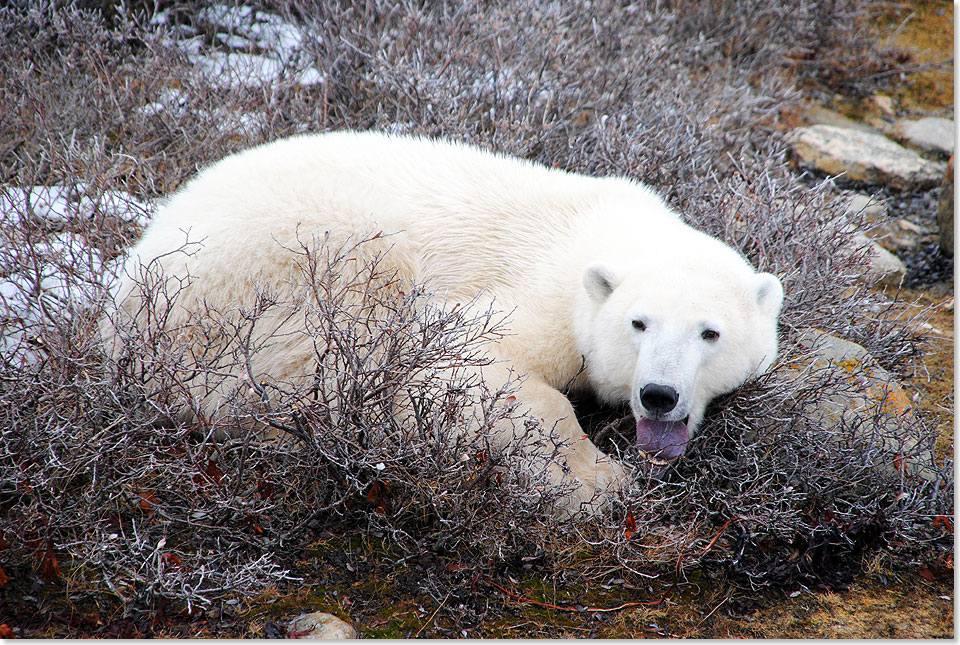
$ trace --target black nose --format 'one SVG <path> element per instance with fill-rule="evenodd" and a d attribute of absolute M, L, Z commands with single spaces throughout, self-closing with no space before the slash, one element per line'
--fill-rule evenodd
<path fill-rule="evenodd" d="M 670 411 L 676 406 L 679 396 L 677 391 L 670 386 L 650 383 L 646 385 L 641 391 L 640 399 L 642 404 L 648 411 L 659 414 L 664 414 Z"/>

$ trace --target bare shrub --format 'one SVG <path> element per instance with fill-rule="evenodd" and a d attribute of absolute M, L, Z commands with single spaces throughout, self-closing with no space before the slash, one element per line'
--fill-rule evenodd
<path fill-rule="evenodd" d="M 898 459 L 921 458 L 936 432 L 923 417 L 903 420 L 903 451 L 883 445 L 881 417 L 854 426 L 828 423 L 817 411 L 826 395 L 858 388 L 836 366 L 790 374 L 790 363 L 808 358 L 795 340 L 810 326 L 861 344 L 894 374 L 906 370 L 923 347 L 910 321 L 898 318 L 886 297 L 862 286 L 865 250 L 852 247 L 828 182 L 810 189 L 790 174 L 774 127 L 780 110 L 799 98 L 784 71 L 799 65 L 817 79 L 846 66 L 854 84 L 885 60 L 867 41 L 863 17 L 880 3 L 617 3 L 597 0 L 571 3 L 258 3 L 259 8 L 297 27 L 303 43 L 271 82 L 234 86 L 211 82 L 191 54 L 220 51 L 239 28 L 214 25 L 200 2 L 164 3 L 165 21 L 149 2 L 114 8 L 108 23 L 96 13 L 53 2 L 0 10 L 0 200 L 4 225 L 0 229 L 0 555 L 5 576 L 24 585 L 64 579 L 72 596 L 116 601 L 127 612 L 150 611 L 163 598 L 189 609 L 210 607 L 302 576 L 295 566 L 306 543 L 330 533 L 382 541 L 380 560 L 391 572 L 434 558 L 415 570 L 420 588 L 443 606 L 439 613 L 467 625 L 498 602 L 466 591 L 484 575 L 518 571 L 559 581 L 595 582 L 611 571 L 634 581 L 672 581 L 697 572 L 749 585 L 845 583 L 864 554 L 887 551 L 906 567 L 952 549 L 952 538 L 937 520 L 952 513 L 952 461 L 926 464 L 940 479 L 918 480 L 897 469 Z M 204 362 L 185 354 L 174 330 L 123 326 L 124 351 L 111 361 L 100 346 L 97 329 L 117 260 L 154 207 L 149 200 L 172 191 L 200 167 L 233 151 L 291 134 L 350 127 L 444 136 L 580 172 L 631 176 L 659 188 L 688 221 L 739 248 L 763 270 L 779 273 L 788 292 L 782 319 L 782 360 L 773 372 L 716 402 L 683 461 L 655 478 L 630 453 L 634 428 L 628 412 L 581 405 L 582 418 L 599 443 L 639 467 L 632 489 L 592 521 L 560 522 L 545 511 L 559 492 L 543 485 L 543 467 L 464 429 L 464 416 L 477 415 L 486 429 L 510 414 L 509 389 L 486 391 L 468 369 L 500 327 L 494 312 L 438 311 L 417 291 L 398 295 L 374 263 L 350 285 L 369 298 L 370 310 L 346 308 L 331 277 L 342 257 L 335 246 L 298 249 L 309 289 L 297 300 L 263 289 L 244 311 L 216 312 L 195 321 L 208 336 L 233 339 L 228 350 L 214 343 Z M 316 338 L 316 369 L 303 381 L 282 383 L 238 379 L 262 342 L 250 332 L 275 315 L 309 319 L 302 332 Z M 38 201 L 34 186 L 61 186 L 70 195 L 59 218 Z M 227 415 L 208 416 L 196 388 L 229 390 Z M 144 282 L 157 315 L 179 294 Z M 325 75 L 322 84 L 298 81 L 311 65 Z M 0 597 L 22 602 L 9 583 Z M 452 589 L 463 602 L 442 604 Z"/>
<path fill-rule="evenodd" d="M 164 596 L 199 606 L 292 578 L 287 564 L 312 532 L 343 523 L 358 523 L 386 537 L 406 554 L 426 549 L 482 560 L 535 548 L 536 527 L 551 527 L 550 506 L 563 491 L 547 485 L 545 459 L 538 465 L 524 455 L 524 443 L 545 440 L 531 420 L 527 433 L 505 448 L 489 437 L 498 423 L 513 413 L 509 389 L 488 392 L 469 368 L 487 361 L 479 349 L 499 328 L 492 312 L 472 314 L 467 306 L 448 313 L 431 307 L 423 292 L 398 293 L 392 278 L 373 263 L 348 273 L 349 250 L 305 245 L 299 255 L 310 294 L 296 303 L 259 292 L 252 307 L 231 320 L 211 312 L 196 320 L 215 360 L 200 364 L 184 351 L 176 329 L 160 331 L 153 316 L 144 328 L 121 328 L 125 346 L 115 364 L 98 361 L 88 322 L 48 333 L 68 344 L 54 348 L 40 342 L 43 353 L 61 368 L 34 370 L 32 379 L 6 384 L 1 462 L 7 475 L 4 496 L 15 502 L 3 518 L 17 531 L 10 545 L 12 559 L 26 561 L 49 541 L 71 557 L 71 583 L 81 588 L 104 586 L 132 606 Z M 190 411 L 191 423 L 179 422 L 181 401 L 159 393 L 183 392 L 188 381 L 206 377 L 204 389 L 220 389 L 222 379 L 208 377 L 245 365 L 256 350 L 250 330 L 276 311 L 303 317 L 317 348 L 316 372 L 303 383 L 277 383 L 241 378 L 219 419 L 209 418 L 199 404 Z M 150 284 L 148 308 L 161 314 L 180 297 Z M 58 392 L 55 417 L 41 427 L 33 424 L 53 402 L 34 394 Z M 270 335 L 259 342 L 267 344 L 283 339 Z"/>

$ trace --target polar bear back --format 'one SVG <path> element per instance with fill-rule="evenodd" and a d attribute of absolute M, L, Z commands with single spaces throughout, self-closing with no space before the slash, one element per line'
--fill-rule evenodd
<path fill-rule="evenodd" d="M 505 306 L 558 282 L 558 272 L 571 265 L 569 254 L 591 254 L 588 212 L 615 201 L 629 202 L 634 213 L 647 201 L 651 217 L 667 212 L 659 197 L 641 185 L 619 178 L 598 179 L 548 168 L 522 160 L 484 152 L 469 146 L 371 133 L 332 133 L 295 137 L 236 154 L 206 170 L 184 188 L 158 213 L 154 228 L 165 233 L 146 236 L 134 254 L 143 258 L 153 258 L 183 243 L 187 231 L 191 241 L 202 241 L 206 253 L 216 250 L 216 266 L 244 267 L 253 257 L 262 260 L 266 241 L 294 246 L 296 238 L 329 232 L 336 238 L 378 232 L 388 233 L 393 261 L 404 267 L 408 277 L 449 298 L 469 299 L 481 291 L 494 292 Z M 612 240 L 601 241 L 595 252 L 609 252 L 610 244 L 630 235 L 619 229 Z M 191 273 L 202 271 L 201 263 L 193 262 Z"/>

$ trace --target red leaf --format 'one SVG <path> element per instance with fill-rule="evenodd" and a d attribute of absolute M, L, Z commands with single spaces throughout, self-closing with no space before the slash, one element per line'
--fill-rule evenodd
<path fill-rule="evenodd" d="M 219 486 L 221 481 L 222 474 L 214 460 L 208 458 L 208 462 L 205 470 L 205 474 L 213 481 L 213 483 Z"/>
<path fill-rule="evenodd" d="M 46 548 L 43 552 L 38 553 L 37 557 L 41 560 L 41 575 L 44 580 L 49 582 L 61 576 L 59 565 L 54 553 L 52 538 L 48 538 Z"/>
<path fill-rule="evenodd" d="M 376 504 L 375 512 L 381 515 L 387 515 L 386 499 L 389 489 L 387 485 L 376 480 L 371 486 L 366 496 L 367 501 Z"/>
<path fill-rule="evenodd" d="M 628 509 L 628 513 L 626 517 L 625 524 L 625 538 L 629 540 L 633 534 L 637 532 L 637 528 L 634 516 L 632 512 L 632 509 Z"/>
<path fill-rule="evenodd" d="M 0 639 L 12 639 L 16 638 L 15 634 L 14 634 L 12 629 L 5 623 L 0 625 Z"/>
<path fill-rule="evenodd" d="M 156 502 L 154 493 L 152 491 L 148 491 L 140 495 L 141 499 L 138 505 L 141 510 L 148 514 L 152 513 L 152 507 Z"/>
<path fill-rule="evenodd" d="M 952 520 L 947 516 L 939 515 L 934 517 L 934 520 L 933 524 L 935 528 L 942 525 L 951 533 L 953 532 L 953 525 Z"/>
<path fill-rule="evenodd" d="M 262 499 L 272 499 L 274 494 L 274 488 L 273 484 L 268 481 L 261 479 L 259 479 L 257 483 L 257 490 Z"/>
<path fill-rule="evenodd" d="M 0 587 L 2 587 L 7 583 L 9 579 L 2 568 L 1 566 L 0 569 Z"/>
<path fill-rule="evenodd" d="M 182 562 L 180 558 L 174 553 L 164 553 L 162 556 L 163 561 L 169 566 L 174 569 L 179 570 L 183 570 Z"/>
<path fill-rule="evenodd" d="M 894 457 L 893 462 L 894 467 L 899 471 L 903 472 L 905 465 L 905 460 L 903 454 L 899 454 Z"/>

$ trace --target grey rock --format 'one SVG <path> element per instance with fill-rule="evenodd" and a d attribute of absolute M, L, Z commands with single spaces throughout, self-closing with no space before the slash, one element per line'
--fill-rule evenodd
<path fill-rule="evenodd" d="M 876 94 L 871 97 L 871 103 L 882 112 L 892 117 L 895 113 L 894 101 L 892 97 L 880 94 Z"/>
<path fill-rule="evenodd" d="M 358 639 L 357 631 L 353 626 L 332 614 L 321 612 L 304 613 L 289 622 L 287 629 L 287 636 L 299 638 L 333 640 L 338 639 Z"/>
<path fill-rule="evenodd" d="M 909 430 L 916 427 L 913 404 L 902 387 L 891 374 L 878 365 L 865 348 L 817 329 L 807 328 L 798 336 L 798 346 L 807 352 L 805 360 L 794 363 L 786 370 L 788 378 L 802 378 L 807 370 L 832 366 L 846 372 L 844 386 L 824 395 L 811 412 L 826 427 L 834 427 L 845 422 L 861 439 L 870 440 L 880 450 L 888 454 L 886 469 L 892 474 L 902 469 L 904 473 L 934 482 L 939 477 L 932 467 L 933 459 L 930 447 L 921 445 Z"/>
<path fill-rule="evenodd" d="M 952 156 L 941 184 L 937 215 L 937 219 L 939 230 L 939 247 L 943 253 L 950 256 L 954 255 L 954 167 Z"/>
<path fill-rule="evenodd" d="M 906 264 L 892 253 L 862 233 L 855 233 L 853 241 L 856 246 L 868 246 L 869 264 L 867 275 L 872 284 L 896 287 L 900 285 L 906 274 Z"/>
<path fill-rule="evenodd" d="M 898 121 L 895 130 L 904 141 L 923 150 L 939 153 L 948 156 L 954 153 L 954 120 L 937 117 L 925 117 L 920 119 L 902 120 Z"/>
<path fill-rule="evenodd" d="M 844 211 L 845 217 L 863 224 L 865 235 L 883 248 L 893 253 L 918 247 L 921 242 L 920 233 L 912 230 L 908 231 L 901 226 L 899 221 L 891 218 L 886 203 L 880 198 L 862 194 L 852 194 L 845 198 Z"/>
<path fill-rule="evenodd" d="M 924 190 L 937 186 L 947 164 L 930 161 L 879 134 L 846 128 L 826 125 L 814 125 L 797 128 L 786 134 L 785 140 L 800 160 L 827 174 L 835 175 L 844 174 L 848 179 L 870 183 L 887 185 L 900 190 Z"/>
<path fill-rule="evenodd" d="M 841 228 L 852 235 L 849 243 L 850 251 L 853 252 L 863 247 L 867 247 L 868 268 L 865 276 L 872 285 L 899 286 L 906 274 L 906 266 L 898 257 L 889 251 L 872 238 L 871 233 L 876 232 L 884 233 L 890 226 L 897 226 L 888 220 L 882 221 L 868 229 L 868 233 L 854 230 L 853 226 L 847 222 L 846 215 L 852 213 L 862 213 L 864 209 L 856 210 L 862 206 L 864 200 L 853 199 L 848 202 L 845 214 L 839 219 Z M 875 205 L 871 201 L 866 207 L 871 208 Z"/>
<path fill-rule="evenodd" d="M 872 224 L 878 224 L 887 220 L 889 216 L 889 212 L 886 204 L 881 198 L 864 194 L 855 193 L 847 197 L 844 209 L 846 214 L 851 215 L 859 215 L 863 217 Z"/>

